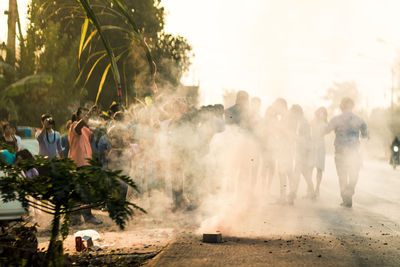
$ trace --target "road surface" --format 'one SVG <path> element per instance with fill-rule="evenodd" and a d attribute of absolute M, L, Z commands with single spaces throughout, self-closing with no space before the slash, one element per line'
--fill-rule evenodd
<path fill-rule="evenodd" d="M 198 232 L 191 234 L 183 233 L 167 246 L 162 253 L 149 262 L 147 266 L 400 266 L 400 170 L 394 171 L 386 162 L 370 159 L 364 161 L 351 210 L 340 206 L 341 202 L 333 157 L 327 157 L 326 170 L 321 187 L 321 195 L 317 202 L 301 198 L 305 193 L 305 182 L 302 180 L 299 192 L 300 197 L 293 206 L 275 204 L 274 196 L 257 198 L 260 205 L 241 204 L 231 206 L 205 219 Z M 208 229 L 213 229 L 222 233 L 225 242 L 218 244 L 209 244 L 201 242 L 201 233 Z M 273 185 L 276 193 L 278 184 L 276 180 Z M 207 224 L 215 227 L 207 229 Z"/>

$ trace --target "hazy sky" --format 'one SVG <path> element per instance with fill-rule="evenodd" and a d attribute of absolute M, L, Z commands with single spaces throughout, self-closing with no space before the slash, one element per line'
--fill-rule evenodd
<path fill-rule="evenodd" d="M 223 89 L 245 89 L 252 95 L 259 95 L 267 105 L 277 96 L 288 97 L 290 103 L 297 103 L 310 106 L 318 105 L 318 101 L 333 81 L 341 81 L 354 80 L 365 97 L 364 104 L 370 107 L 389 105 L 391 80 L 390 70 L 395 60 L 396 50 L 400 45 L 400 1 L 396 0 L 249 0 L 245 1 L 229 0 L 163 0 L 162 4 L 168 11 L 166 31 L 185 36 L 193 46 L 195 55 L 191 71 L 184 78 L 185 83 L 190 84 L 199 82 L 203 93 L 203 102 L 208 103 L 220 102 Z M 8 1 L 0 0 L 0 40 L 6 40 L 6 17 L 3 12 L 7 7 Z M 18 0 L 21 9 L 27 1 Z M 377 38 L 384 39 L 386 43 L 378 42 Z M 19 14 L 25 14 L 22 9 Z"/>

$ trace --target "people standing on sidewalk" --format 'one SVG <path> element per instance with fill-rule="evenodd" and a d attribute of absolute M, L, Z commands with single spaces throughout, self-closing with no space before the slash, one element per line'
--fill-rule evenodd
<path fill-rule="evenodd" d="M 41 116 L 42 129 L 36 133 L 36 138 L 39 144 L 39 155 L 45 156 L 49 158 L 53 158 L 57 156 L 57 151 L 60 155 L 63 151 L 61 144 L 61 138 L 59 132 L 53 130 L 54 125 L 55 127 L 55 122 L 51 115 L 46 113 Z"/>
<path fill-rule="evenodd" d="M 347 97 L 342 99 L 340 106 L 342 114 L 331 119 L 327 126 L 326 133 L 334 131 L 336 136 L 334 143 L 335 149 L 335 162 L 339 181 L 341 196 L 343 200 L 342 206 L 348 207 L 352 207 L 352 199 L 355 192 L 355 187 L 357 183 L 359 175 L 359 171 L 361 166 L 361 157 L 359 149 L 360 147 L 360 132 L 362 138 L 368 138 L 369 136 L 366 124 L 364 120 L 353 113 L 354 103 L 352 99 Z"/>

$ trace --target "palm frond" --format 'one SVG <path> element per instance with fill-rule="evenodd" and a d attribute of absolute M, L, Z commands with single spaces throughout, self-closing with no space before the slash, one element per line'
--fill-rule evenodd
<path fill-rule="evenodd" d="M 17 81 L 6 87 L 2 93 L 3 96 L 13 97 L 18 96 L 25 93 L 26 90 L 32 88 L 36 86 L 48 86 L 52 85 L 54 80 L 52 75 L 48 74 L 33 74 L 35 75 L 30 75 L 23 78 Z"/>
<path fill-rule="evenodd" d="M 121 87 L 121 81 L 119 72 L 114 53 L 111 45 L 109 41 L 104 34 L 101 28 L 101 26 L 93 10 L 88 1 L 89 0 L 77 0 L 81 5 L 85 12 L 87 16 L 87 17 L 97 30 L 105 47 L 105 48 L 110 60 L 110 66 L 112 70 L 113 75 L 115 84 L 117 89 L 117 94 L 118 102 L 121 103 L 121 98 L 122 94 Z M 100 94 L 99 90 L 98 92 L 98 96 Z"/>

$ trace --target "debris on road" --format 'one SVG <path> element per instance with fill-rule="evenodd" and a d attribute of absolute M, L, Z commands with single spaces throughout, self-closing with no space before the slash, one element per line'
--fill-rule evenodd
<path fill-rule="evenodd" d="M 222 243 L 222 237 L 221 233 L 216 233 L 214 234 L 203 234 L 203 242 L 208 243 Z"/>

